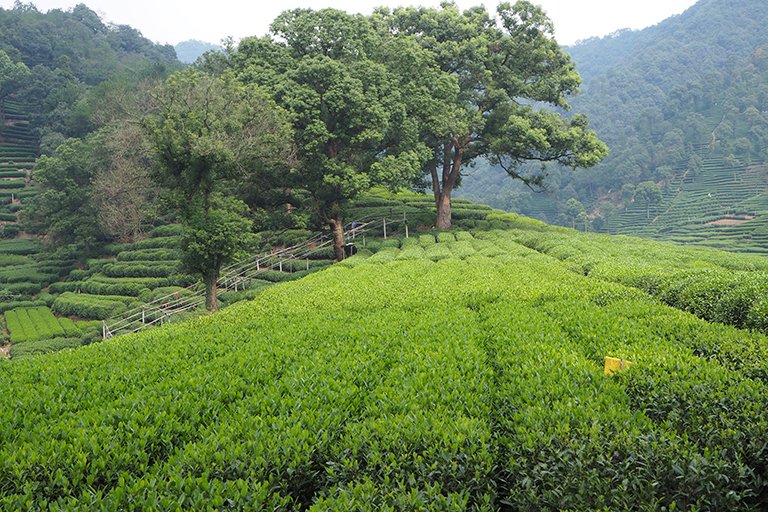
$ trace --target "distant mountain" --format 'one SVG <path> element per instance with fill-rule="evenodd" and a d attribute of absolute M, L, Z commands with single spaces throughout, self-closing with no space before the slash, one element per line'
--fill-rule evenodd
<path fill-rule="evenodd" d="M 172 46 L 156 44 L 142 36 L 138 30 L 126 25 L 115 25 L 104 23 L 95 12 L 82 4 L 68 10 L 54 9 L 44 12 L 38 11 L 33 4 L 17 2 L 12 9 L 0 9 L 0 49 L 13 63 L 21 63 L 28 68 L 28 75 L 13 93 L 13 101 L 29 120 L 32 133 L 43 138 L 43 145 L 51 148 L 67 137 L 79 137 L 92 128 L 90 116 L 95 106 L 84 99 L 85 95 L 107 81 L 136 82 L 147 76 L 161 76 L 168 71 L 181 67 Z"/>
<path fill-rule="evenodd" d="M 702 0 L 686 11 L 644 31 L 622 31 L 607 37 L 590 39 L 568 49 L 584 80 L 580 95 L 571 100 L 572 111 L 587 113 L 591 124 L 612 149 L 609 158 L 593 169 L 576 171 L 551 168 L 550 194 L 536 194 L 512 182 L 501 173 L 472 172 L 464 181 L 464 196 L 554 222 L 571 226 L 565 204 L 572 198 L 582 203 L 594 228 L 614 232 L 631 232 L 656 236 L 673 231 L 685 223 L 696 225 L 743 213 L 753 217 L 768 209 L 768 199 L 759 197 L 767 191 L 758 184 L 768 182 L 764 164 L 768 159 L 768 33 L 763 29 L 768 21 L 768 3 L 763 0 Z M 631 212 L 641 202 L 634 192 L 638 184 L 651 181 L 662 188 L 662 199 L 652 210 L 659 212 L 652 216 L 642 207 L 642 215 Z M 691 194 L 700 199 L 687 202 L 684 213 L 675 214 L 680 197 Z M 750 183 L 736 191 L 723 190 L 724 176 L 736 183 Z M 717 202 L 700 200 L 721 197 Z"/>
<path fill-rule="evenodd" d="M 176 44 L 174 48 L 177 56 L 180 61 L 189 64 L 195 63 L 196 59 L 208 51 L 220 51 L 222 48 L 218 45 L 197 40 L 188 40 Z"/>
<path fill-rule="evenodd" d="M 33 4 L 18 3 L 11 9 L 0 9 L 0 48 L 12 58 L 23 62 L 31 69 L 39 65 L 51 70 L 63 67 L 79 80 L 89 85 L 95 85 L 114 73 L 135 68 L 144 62 L 149 61 L 170 65 L 177 62 L 174 48 L 169 45 L 158 45 L 143 37 L 139 31 L 127 25 L 105 24 L 94 11 L 81 4 L 69 10 L 53 9 L 47 12 L 38 11 Z"/>

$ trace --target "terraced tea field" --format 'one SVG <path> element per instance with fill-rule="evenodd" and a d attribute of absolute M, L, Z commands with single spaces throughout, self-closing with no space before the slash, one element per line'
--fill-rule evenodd
<path fill-rule="evenodd" d="M 15 399 L 0 403 L 0 508 L 104 509 L 442 510 L 764 510 L 768 505 L 768 387 L 768 338 L 756 332 L 710 323 L 603 273 L 577 271 L 596 255 L 585 251 L 611 239 L 576 239 L 568 257 L 564 236 L 574 233 L 513 216 L 498 216 L 485 219 L 508 229 L 418 233 L 415 237 L 370 241 L 362 252 L 324 271 L 266 289 L 252 301 L 240 302 L 214 315 L 97 343 L 74 351 L 3 363 L 0 390 Z M 665 247 L 680 269 L 734 269 L 751 274 L 765 271 L 758 258 L 708 251 L 691 252 L 659 243 L 644 262 L 650 269 Z M 618 238 L 635 260 L 618 263 L 642 268 L 643 241 Z M 606 355 L 632 361 L 632 367 L 611 377 L 602 373 Z"/>
<path fill-rule="evenodd" d="M 23 107 L 11 100 L 5 100 L 3 104 L 4 124 L 0 128 L 0 224 L 2 228 L 0 235 L 5 238 L 12 238 L 19 232 L 16 214 L 20 208 L 23 198 L 33 195 L 37 192 L 29 182 L 32 170 L 37 153 L 37 139 L 30 129 L 28 116 L 23 112 Z"/>
<path fill-rule="evenodd" d="M 639 201 L 628 204 L 625 211 L 621 211 L 606 223 L 605 230 L 610 233 L 631 234 L 684 243 L 690 243 L 740 252 L 768 254 L 768 165 L 756 165 L 731 167 L 721 158 L 705 155 L 703 169 L 696 175 L 680 172 L 678 179 L 665 188 L 662 203 L 651 207 L 651 217 L 647 218 L 647 207 Z"/>

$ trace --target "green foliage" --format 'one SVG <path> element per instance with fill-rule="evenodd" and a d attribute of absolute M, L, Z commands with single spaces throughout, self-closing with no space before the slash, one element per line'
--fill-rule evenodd
<path fill-rule="evenodd" d="M 583 203 L 596 230 L 714 246 L 730 250 L 767 252 L 758 228 L 765 222 L 764 170 L 768 124 L 762 100 L 767 91 L 765 42 L 759 32 L 760 21 L 768 15 L 768 8 L 760 2 L 740 2 L 731 6 L 715 2 L 697 2 L 683 16 L 674 16 L 657 25 L 639 31 L 625 30 L 607 37 L 590 39 L 566 48 L 588 86 L 570 101 L 574 111 L 587 113 L 594 128 L 612 149 L 601 165 L 574 174 L 556 166 L 546 166 L 550 194 L 536 194 L 525 187 L 511 184 L 503 169 L 478 161 L 479 170 L 463 181 L 463 194 L 468 198 L 553 223 L 572 226 L 570 218 L 560 216 L 568 199 L 575 198 Z M 634 199 L 634 186 L 648 181 L 661 185 L 663 198 L 654 204 Z M 709 221 L 733 218 L 735 212 L 761 216 L 763 221 L 735 226 L 706 225 Z M 528 172 L 536 172 L 538 166 L 531 165 Z"/>
<path fill-rule="evenodd" d="M 46 139 L 62 141 L 66 137 L 83 135 L 90 127 L 90 102 L 83 97 L 90 88 L 118 76 L 126 82 L 136 82 L 147 78 L 153 74 L 161 74 L 178 64 L 172 47 L 155 45 L 134 29 L 125 25 L 115 25 L 102 22 L 96 13 L 82 4 L 68 10 L 53 9 L 48 12 L 40 12 L 31 4 L 20 3 L 9 9 L 0 9 L 0 30 L 3 34 L 0 51 L 23 64 L 27 75 L 22 87 L 18 88 L 14 98 L 30 114 L 32 128 Z M 53 150 L 58 143 L 44 144 Z"/>
<path fill-rule="evenodd" d="M 440 9 L 402 8 L 377 12 L 397 40 L 407 39 L 416 49 L 404 54 L 409 64 L 418 58 L 420 71 L 414 72 L 413 66 L 402 67 L 402 59 L 395 64 L 403 82 L 413 86 L 403 100 L 415 111 L 410 114 L 422 122 L 420 137 L 431 149 L 430 159 L 424 169 L 437 201 L 437 227 L 443 229 L 451 227 L 451 198 L 453 190 L 461 184 L 461 169 L 481 156 L 503 169 L 508 175 L 533 187 L 542 185 L 545 173 L 523 167 L 524 162 L 556 162 L 574 167 L 594 167 L 607 153 L 607 148 L 587 126 L 586 117 L 577 114 L 565 119 L 555 108 L 568 108 L 567 98 L 577 90 L 581 80 L 569 58 L 554 40 L 554 28 L 542 9 L 526 1 L 520 1 L 512 5 L 506 2 L 498 6 L 496 19 L 481 8 L 461 12 L 455 4 L 443 4 Z M 426 93 L 410 80 L 441 84 Z"/>
<path fill-rule="evenodd" d="M 30 77 L 30 69 L 22 62 L 14 62 L 5 51 L 0 50 L 0 119 L 4 119 L 2 108 L 2 102 L 9 96 L 17 92 L 20 88 L 24 86 L 24 82 Z"/>
<path fill-rule="evenodd" d="M 366 257 L 357 256 L 298 282 L 269 287 L 215 315 L 47 357 L 10 361 L 0 387 L 17 398 L 0 409 L 0 416 L 17 441 L 0 450 L 0 458 L 8 461 L 0 503 L 8 509 L 24 502 L 42 508 L 59 499 L 76 508 L 99 506 L 108 509 L 184 504 L 192 508 L 230 501 L 240 508 L 276 507 L 315 510 L 374 510 L 389 507 L 406 510 L 487 510 L 684 509 L 759 510 L 765 507 L 767 472 L 762 457 L 768 419 L 768 341 L 765 336 L 709 323 L 653 300 L 640 291 L 571 271 L 573 254 L 563 262 L 517 243 L 516 239 L 552 249 L 561 246 L 560 231 L 531 230 L 441 234 L 423 247 L 415 237 Z M 749 258 L 681 250 L 690 265 L 707 257 L 743 267 L 758 262 Z M 614 377 L 603 376 L 602 359 L 607 354 L 633 361 L 631 369 Z M 448 251 L 446 258 L 396 260 L 410 250 Z M 644 253 L 649 242 L 623 240 L 622 248 Z M 95 436 L 115 449 L 93 450 Z M 89 396 L 86 409 L 72 396 Z M 586 246 L 587 234 L 573 243 Z M 494 258 L 478 255 L 493 248 Z"/>
<path fill-rule="evenodd" d="M 108 264 L 103 267 L 102 271 L 106 276 L 115 277 L 167 277 L 180 271 L 177 263 L 154 262 L 148 261 L 139 261 L 137 262 L 120 262 Z"/>
<path fill-rule="evenodd" d="M 96 174 L 90 154 L 91 148 L 88 142 L 77 139 L 71 139 L 58 147 L 54 155 L 41 157 L 37 162 L 33 177 L 44 189 L 42 193 L 31 199 L 24 213 L 24 218 L 30 228 L 47 234 L 61 244 L 80 243 L 87 247 L 94 245 L 102 236 L 97 220 L 97 214 L 91 198 L 90 184 Z"/>
<path fill-rule="evenodd" d="M 295 9 L 281 14 L 272 25 L 272 36 L 268 38 L 247 38 L 241 41 L 231 63 L 242 80 L 265 87 L 281 106 L 289 112 L 301 165 L 292 175 L 276 177 L 281 183 L 287 181 L 286 188 L 298 188 L 305 191 L 311 200 L 305 202 L 317 218 L 333 229 L 335 258 L 343 259 L 343 221 L 346 203 L 375 186 L 396 189 L 414 182 L 431 152 L 418 138 L 418 121 L 410 116 L 408 95 L 416 91 L 402 86 L 402 77 L 391 65 L 405 48 L 399 41 L 376 29 L 373 18 L 350 14 L 334 9 Z M 430 87 L 423 83 L 420 98 L 429 101 L 424 90 Z M 411 62 L 413 72 L 423 69 Z"/>
<path fill-rule="evenodd" d="M 92 295 L 84 293 L 75 293 L 67 291 L 57 297 L 51 306 L 52 311 L 61 315 L 102 320 L 113 317 L 119 314 L 127 309 L 127 305 L 136 300 L 135 297 L 127 296 L 101 295 Z"/>
<path fill-rule="evenodd" d="M 58 351 L 69 348 L 75 348 L 84 345 L 83 340 L 79 337 L 61 337 L 53 339 L 43 339 L 27 342 L 20 345 L 12 345 L 10 349 L 10 355 L 12 359 L 17 359 L 33 355 L 45 354 Z"/>
<path fill-rule="evenodd" d="M 28 256 L 21 255 L 17 254 L 12 254 L 2 253 L 0 256 L 0 267 L 23 265 L 32 264 L 33 260 Z"/>
<path fill-rule="evenodd" d="M 16 300 L 10 301 L 0 302 L 0 312 L 4 312 L 12 310 L 18 308 L 22 308 L 44 306 L 49 305 L 43 300 Z"/>
<path fill-rule="evenodd" d="M 57 319 L 47 306 L 34 307 L 18 308 L 5 312 L 6 326 L 10 333 L 10 340 L 12 344 L 16 344 L 82 334 L 70 319 Z"/>
<path fill-rule="evenodd" d="M 569 264 L 573 270 L 595 278 L 619 283 L 638 288 L 679 309 L 690 312 L 710 321 L 726 323 L 741 328 L 761 329 L 766 333 L 765 297 L 768 292 L 768 262 L 762 257 L 739 256 L 712 250 L 693 250 L 667 243 L 613 237 L 602 235 L 576 235 L 572 232 L 550 230 L 541 232 L 515 231 L 514 238 L 521 243 Z M 633 240 L 629 246 L 626 240 Z"/>
<path fill-rule="evenodd" d="M 215 284 L 222 266 L 233 259 L 238 252 L 252 243 L 251 223 L 245 216 L 246 204 L 232 196 L 228 186 L 237 191 L 240 182 L 260 172 L 273 172 L 284 169 L 290 162 L 290 129 L 284 119 L 284 113 L 257 87 L 241 85 L 230 77 L 215 77 L 190 69 L 175 74 L 161 87 L 154 92 L 154 101 L 158 109 L 144 119 L 144 125 L 158 163 L 154 178 L 164 188 L 166 202 L 184 227 L 181 243 L 186 268 L 202 277 L 206 287 L 206 306 L 216 310 Z"/>
<path fill-rule="evenodd" d="M 180 260 L 182 256 L 182 252 L 178 249 L 173 249 L 178 247 L 179 242 L 177 238 L 175 248 L 162 248 L 142 249 L 122 251 L 118 253 L 117 258 L 119 262 L 126 261 L 167 261 Z"/>
<path fill-rule="evenodd" d="M 7 255 L 29 255 L 37 253 L 41 251 L 41 245 L 38 241 L 30 239 L 16 239 L 14 240 L 10 240 L 0 241 L 0 254 Z"/>
<path fill-rule="evenodd" d="M 31 283 L 46 284 L 56 280 L 57 275 L 41 272 L 37 265 L 27 265 L 25 266 L 17 266 L 0 268 L 0 283 Z"/>

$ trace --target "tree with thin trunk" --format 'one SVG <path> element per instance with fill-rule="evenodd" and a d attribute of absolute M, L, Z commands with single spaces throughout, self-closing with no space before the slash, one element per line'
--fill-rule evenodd
<path fill-rule="evenodd" d="M 481 6 L 461 12 L 454 3 L 444 3 L 440 9 L 411 7 L 376 11 L 383 27 L 399 37 L 411 37 L 434 56 L 434 63 L 447 82 L 452 81 L 457 85 L 456 91 L 442 107 L 444 121 L 421 132 L 422 141 L 433 150 L 425 171 L 431 182 L 437 211 L 436 227 L 443 229 L 451 227 L 451 197 L 455 188 L 460 185 L 461 171 L 476 158 L 483 157 L 502 168 L 512 177 L 534 187 L 543 185 L 544 171 L 525 172 L 523 164 L 527 162 L 556 162 L 572 167 L 587 167 L 597 164 L 607 153 L 607 148 L 588 127 L 585 117 L 578 115 L 567 117 L 563 115 L 568 108 L 567 97 L 578 90 L 580 78 L 569 58 L 555 42 L 553 25 L 540 8 L 526 1 L 518 1 L 513 5 L 500 3 L 495 19 Z"/>
<path fill-rule="evenodd" d="M 275 105 L 269 96 L 257 87 L 244 85 L 230 76 L 216 77 L 188 68 L 171 76 L 167 82 L 152 92 L 152 110 L 142 121 L 156 161 L 152 176 L 162 188 L 164 205 L 175 214 L 185 229 L 182 242 L 188 268 L 198 274 L 205 282 L 207 309 L 217 310 L 216 284 L 221 268 L 247 246 L 251 238 L 252 224 L 247 218 L 243 202 L 234 197 L 240 183 L 247 180 L 253 173 L 270 172 L 279 167 L 287 173 L 293 160 L 290 128 L 286 121 L 287 113 Z"/>

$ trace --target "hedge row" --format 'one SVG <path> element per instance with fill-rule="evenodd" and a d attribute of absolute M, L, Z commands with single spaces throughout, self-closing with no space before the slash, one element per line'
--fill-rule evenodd
<path fill-rule="evenodd" d="M 156 238 L 159 237 L 164 237 L 179 236 L 183 233 L 184 229 L 181 224 L 168 224 L 161 226 L 155 227 L 151 232 L 151 236 Z"/>
<path fill-rule="evenodd" d="M 0 241 L 0 254 L 29 255 L 37 253 L 41 251 L 41 245 L 38 241 L 29 239 L 16 239 L 12 240 L 6 240 Z"/>
<path fill-rule="evenodd" d="M 96 274 L 87 280 L 80 282 L 80 290 L 88 294 L 105 295 L 121 295 L 138 297 L 143 290 L 166 286 L 169 286 L 177 284 L 174 279 L 164 278 L 113 278 L 104 276 L 100 274 Z"/>
<path fill-rule="evenodd" d="M 10 339 L 13 344 L 65 336 L 76 336 L 80 334 L 80 329 L 69 319 L 57 319 L 48 307 L 20 308 L 5 312 L 6 325 L 10 333 Z"/>
<path fill-rule="evenodd" d="M 153 248 L 151 249 L 141 249 L 118 252 L 117 259 L 119 261 L 135 261 L 139 260 L 146 261 L 161 261 L 180 260 L 182 256 L 180 249 L 158 248 Z"/>
<path fill-rule="evenodd" d="M 0 290 L 13 295 L 25 295 L 30 296 L 38 294 L 42 290 L 41 283 L 34 283 L 20 282 L 18 283 L 6 284 L 0 285 Z"/>
<path fill-rule="evenodd" d="M 47 302 L 44 300 L 13 300 L 15 301 L 0 302 L 0 312 L 4 313 L 11 310 L 18 308 L 23 308 L 43 306 L 48 306 Z"/>
<path fill-rule="evenodd" d="M 45 354 L 62 350 L 68 348 L 81 347 L 84 343 L 80 337 L 60 337 L 61 338 L 35 340 L 20 345 L 16 344 L 12 344 L 10 348 L 10 355 L 12 359 L 17 359 L 33 355 Z"/>
<path fill-rule="evenodd" d="M 179 263 L 153 262 L 139 261 L 137 262 L 124 262 L 112 263 L 104 266 L 101 271 L 105 275 L 111 277 L 161 277 L 166 278 L 179 271 Z"/>
<path fill-rule="evenodd" d="M 51 307 L 52 310 L 60 315 L 103 320 L 116 316 L 128 309 L 127 305 L 136 299 L 132 297 L 103 296 L 68 292 L 64 292 L 55 299 Z"/>
<path fill-rule="evenodd" d="M 218 314 L 40 360 L 9 364 L 0 383 L 0 392 L 15 399 L 0 403 L 0 461 L 0 507 L 10 509 L 100 509 L 445 510 L 765 510 L 768 505 L 768 471 L 764 454 L 768 441 L 768 383 L 721 357 L 726 346 L 768 346 L 767 337 L 735 330 L 726 341 L 721 328 L 664 305 L 639 290 L 575 273 L 565 264 L 499 235 L 475 233 L 475 238 L 424 246 L 405 243 L 402 250 L 389 247 L 369 258 L 353 258 L 300 282 L 267 288 L 251 303 L 232 306 Z M 398 261 L 376 266 L 375 255 L 450 245 L 450 251 L 497 251 L 497 256 Z M 625 372 L 609 378 L 602 373 L 602 359 L 609 354 L 635 363 Z M 707 333 L 710 353 L 696 352 L 693 332 Z"/>
<path fill-rule="evenodd" d="M 516 231 L 510 235 L 525 245 L 565 262 L 575 271 L 598 279 L 616 282 L 640 289 L 679 309 L 690 312 L 710 321 L 768 332 L 768 260 L 760 256 L 738 255 L 700 248 L 683 249 L 672 244 L 601 235 L 588 235 L 554 231 L 548 232 Z"/>
<path fill-rule="evenodd" d="M 26 180 L 22 179 L 0 179 L 0 189 L 18 189 L 26 187 Z"/>
<path fill-rule="evenodd" d="M 164 236 L 160 237 L 155 237 L 144 239 L 130 245 L 137 250 L 148 249 L 156 249 L 160 248 L 169 249 L 178 249 L 180 240 L 178 236 Z"/>
<path fill-rule="evenodd" d="M 25 265 L 27 266 L 6 267 L 0 268 L 0 283 L 18 283 L 22 282 L 35 283 L 49 283 L 56 280 L 58 276 L 53 274 L 41 272 L 36 265 Z"/>

